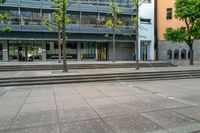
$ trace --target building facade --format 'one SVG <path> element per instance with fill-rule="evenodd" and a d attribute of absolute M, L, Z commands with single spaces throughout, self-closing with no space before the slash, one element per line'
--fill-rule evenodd
<path fill-rule="evenodd" d="M 57 31 L 49 31 L 47 26 L 43 25 L 44 21 L 48 20 L 54 23 L 53 13 L 55 5 L 48 0 L 8 0 L 4 5 L 0 5 L 0 12 L 9 14 L 8 21 L 0 23 L 0 28 L 8 26 L 13 30 L 8 33 L 0 33 L 0 61 L 39 61 L 54 60 L 58 59 L 58 35 Z M 71 22 L 66 27 L 68 37 L 66 47 L 67 58 L 70 60 L 92 60 L 103 61 L 112 60 L 112 40 L 111 36 L 112 32 L 111 28 L 105 26 L 106 20 L 110 18 L 109 14 L 112 10 L 109 6 L 110 0 L 71 0 L 67 12 Z M 135 46 L 135 31 L 132 20 L 135 15 L 135 9 L 132 8 L 131 0 L 116 0 L 119 4 L 120 9 L 124 12 L 117 17 L 123 21 L 122 27 L 119 25 L 116 36 L 116 60 L 134 60 Z M 153 50 L 154 44 L 152 38 L 149 38 L 143 42 L 148 43 L 147 49 L 143 50 L 140 46 L 141 55 L 140 60 L 153 60 Z M 147 1 L 145 4 L 148 5 L 153 3 Z M 144 25 L 153 25 L 152 20 L 151 23 Z M 108 37 L 104 36 L 107 34 L 111 35 Z M 148 17 L 149 20 L 153 19 Z M 142 20 L 146 21 L 147 18 Z M 142 39 L 140 39 L 141 43 Z"/>
<path fill-rule="evenodd" d="M 139 59 L 142 61 L 146 61 L 155 60 L 155 45 L 154 47 L 155 42 L 154 25 L 155 25 L 154 22 L 155 19 L 154 18 L 155 16 L 154 15 L 155 9 L 154 11 L 155 5 L 155 1 L 153 0 L 145 0 L 144 3 L 142 3 L 139 9 L 139 19 L 140 17 L 139 26 Z"/>
<path fill-rule="evenodd" d="M 176 62 L 185 61 L 189 59 L 189 54 L 190 56 L 189 49 L 189 48 L 186 43 L 182 42 L 183 43 L 177 43 L 165 40 L 164 33 L 165 33 L 167 28 L 172 28 L 174 29 L 182 27 L 186 27 L 184 22 L 182 21 L 177 20 L 175 17 L 175 0 L 157 0 L 156 3 L 156 21 L 157 21 L 155 26 L 157 31 L 157 37 L 158 55 L 158 60 L 166 61 L 170 61 Z M 194 59 L 198 61 L 200 60 L 200 48 L 199 43 L 200 43 L 197 39 L 194 43 Z"/>

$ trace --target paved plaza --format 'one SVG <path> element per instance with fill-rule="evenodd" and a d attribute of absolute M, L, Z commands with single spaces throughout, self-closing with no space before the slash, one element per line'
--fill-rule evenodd
<path fill-rule="evenodd" d="M 97 83 L 69 84 L 57 85 L 37 86 L 9 87 L 0 88 L 0 133 L 200 133 L 200 79 L 186 79 L 184 80 L 148 81 L 144 82 L 119 82 Z"/>

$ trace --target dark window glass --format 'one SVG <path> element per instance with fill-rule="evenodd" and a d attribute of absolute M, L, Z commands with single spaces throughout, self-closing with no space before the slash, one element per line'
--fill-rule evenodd
<path fill-rule="evenodd" d="M 58 43 L 54 43 L 54 49 L 58 49 Z"/>
<path fill-rule="evenodd" d="M 181 59 L 186 59 L 186 51 L 187 50 L 183 49 L 181 51 Z"/>
<path fill-rule="evenodd" d="M 174 52 L 174 59 L 179 59 L 179 50 L 177 48 Z"/>
<path fill-rule="evenodd" d="M 151 19 L 145 18 L 140 18 L 140 22 L 144 24 L 151 24 Z"/>
<path fill-rule="evenodd" d="M 172 10 L 173 12 L 172 8 L 167 8 L 167 20 L 173 19 L 172 18 Z"/>
<path fill-rule="evenodd" d="M 0 60 L 4 59 L 3 58 L 3 43 L 0 42 Z"/>
<path fill-rule="evenodd" d="M 46 50 L 50 50 L 50 44 L 48 42 L 46 45 Z"/>
<path fill-rule="evenodd" d="M 172 59 L 172 50 L 170 48 L 167 52 L 167 59 Z"/>

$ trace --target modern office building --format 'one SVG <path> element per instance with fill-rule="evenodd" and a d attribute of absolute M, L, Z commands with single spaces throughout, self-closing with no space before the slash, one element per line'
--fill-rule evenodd
<path fill-rule="evenodd" d="M 0 22 L 0 29 L 3 27 L 8 26 L 13 30 L 8 33 L 0 33 L 0 60 L 5 61 L 39 61 L 54 60 L 58 59 L 58 35 L 57 31 L 49 31 L 47 26 L 42 23 L 46 20 L 55 21 L 52 14 L 56 6 L 49 0 L 7 0 L 6 4 L 0 5 L 0 13 L 7 13 L 9 16 L 8 21 L 4 22 Z M 112 10 L 109 6 L 110 0 L 71 0 L 68 8 L 67 13 L 71 21 L 66 27 L 66 31 L 68 36 L 66 48 L 67 58 L 70 60 L 94 60 L 101 61 L 112 60 L 112 32 L 111 28 L 105 26 L 106 20 L 110 18 L 109 14 Z M 133 9 L 131 5 L 132 0 L 116 0 L 119 4 L 119 6 L 123 13 L 117 16 L 123 21 L 123 25 L 119 27 L 116 37 L 116 60 L 134 60 L 135 46 L 135 30 L 132 21 L 133 16 L 135 16 L 135 9 Z M 153 15 L 155 10 L 150 8 L 154 4 L 153 0 L 147 0 L 141 7 L 141 12 L 146 12 L 147 14 L 140 13 L 142 31 L 145 32 L 141 34 L 140 41 L 141 43 L 139 48 L 141 60 L 154 60 L 154 40 L 153 33 L 154 19 Z M 106 38 L 105 34 L 110 34 L 110 36 Z"/>
<path fill-rule="evenodd" d="M 173 0 L 157 0 L 156 3 L 156 22 L 155 26 L 157 31 L 156 30 L 157 34 L 156 37 L 157 37 L 156 41 L 158 48 L 158 60 L 166 61 L 170 61 L 176 62 L 185 61 L 189 59 L 189 48 L 186 43 L 182 42 L 183 43 L 177 43 L 165 40 L 164 36 L 164 32 L 165 34 L 167 28 L 172 28 L 174 29 L 182 27 L 186 27 L 185 24 L 185 22 L 177 20 L 175 17 L 175 5 L 174 7 L 175 1 Z M 200 49 L 199 45 L 200 41 L 198 40 L 197 39 L 194 43 L 194 60 L 200 60 Z"/>

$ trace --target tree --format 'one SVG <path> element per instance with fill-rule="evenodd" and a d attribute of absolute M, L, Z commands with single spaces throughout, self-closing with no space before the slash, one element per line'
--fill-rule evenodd
<path fill-rule="evenodd" d="M 6 22 L 8 18 L 9 17 L 7 13 L 0 13 L 0 23 L 3 22 L 1 23 L 6 23 Z M 0 33 L 10 32 L 11 30 L 11 28 L 7 26 L 5 27 L 1 29 L 0 28 Z M 0 0 L 0 5 L 4 4 L 6 1 L 7 0 Z"/>
<path fill-rule="evenodd" d="M 56 31 L 54 30 L 58 31 L 58 63 L 61 63 L 61 59 L 62 53 L 61 55 L 62 51 L 61 46 L 62 45 L 61 32 L 61 19 L 59 18 L 61 14 L 58 9 L 54 11 L 56 12 L 53 13 L 53 17 L 55 21 L 54 22 L 48 21 L 50 20 L 46 20 L 45 19 L 44 24 L 49 27 L 49 31 Z"/>
<path fill-rule="evenodd" d="M 122 21 L 121 20 L 117 18 L 117 15 L 122 13 L 122 10 L 119 9 L 118 3 L 115 2 L 115 0 L 111 0 L 113 1 L 108 5 L 112 8 L 112 12 L 110 13 L 111 17 L 111 19 L 109 19 L 106 21 L 106 25 L 107 27 L 111 27 L 112 28 L 112 32 L 113 46 L 113 54 L 112 61 L 115 62 L 116 58 L 116 41 L 115 37 L 116 39 L 117 26 L 118 26 L 122 25 Z"/>
<path fill-rule="evenodd" d="M 69 5 L 69 0 L 53 0 L 51 1 L 57 5 L 57 6 L 55 11 L 53 15 L 54 15 L 55 23 L 56 24 L 58 28 L 58 32 L 60 31 L 59 35 L 60 37 L 60 41 L 58 42 L 62 42 L 63 49 L 62 54 L 63 52 L 63 72 L 68 72 L 67 62 L 66 55 L 66 42 L 67 38 L 66 29 L 66 25 L 70 23 L 70 20 L 67 15 L 67 9 Z"/>
<path fill-rule="evenodd" d="M 144 0 L 133 0 L 133 6 L 134 6 L 136 11 L 136 15 L 133 20 L 134 24 L 135 22 L 135 27 L 136 35 L 135 33 L 136 37 L 135 49 L 136 55 L 135 53 L 136 57 L 136 70 L 139 70 L 139 50 L 138 52 L 139 44 L 139 35 L 140 37 L 139 30 L 139 20 L 140 22 L 139 13 L 139 9 L 141 5 L 146 1 Z"/>
<path fill-rule="evenodd" d="M 179 20 L 184 22 L 186 27 L 181 27 L 176 29 L 172 29 L 170 28 L 166 29 L 166 33 L 164 35 L 166 39 L 175 42 L 184 42 L 189 46 L 190 56 L 190 65 L 193 65 L 194 63 L 194 58 L 193 43 L 195 39 L 200 39 L 200 1 L 198 0 L 176 0 L 175 5 L 175 18 L 177 18 Z"/>

